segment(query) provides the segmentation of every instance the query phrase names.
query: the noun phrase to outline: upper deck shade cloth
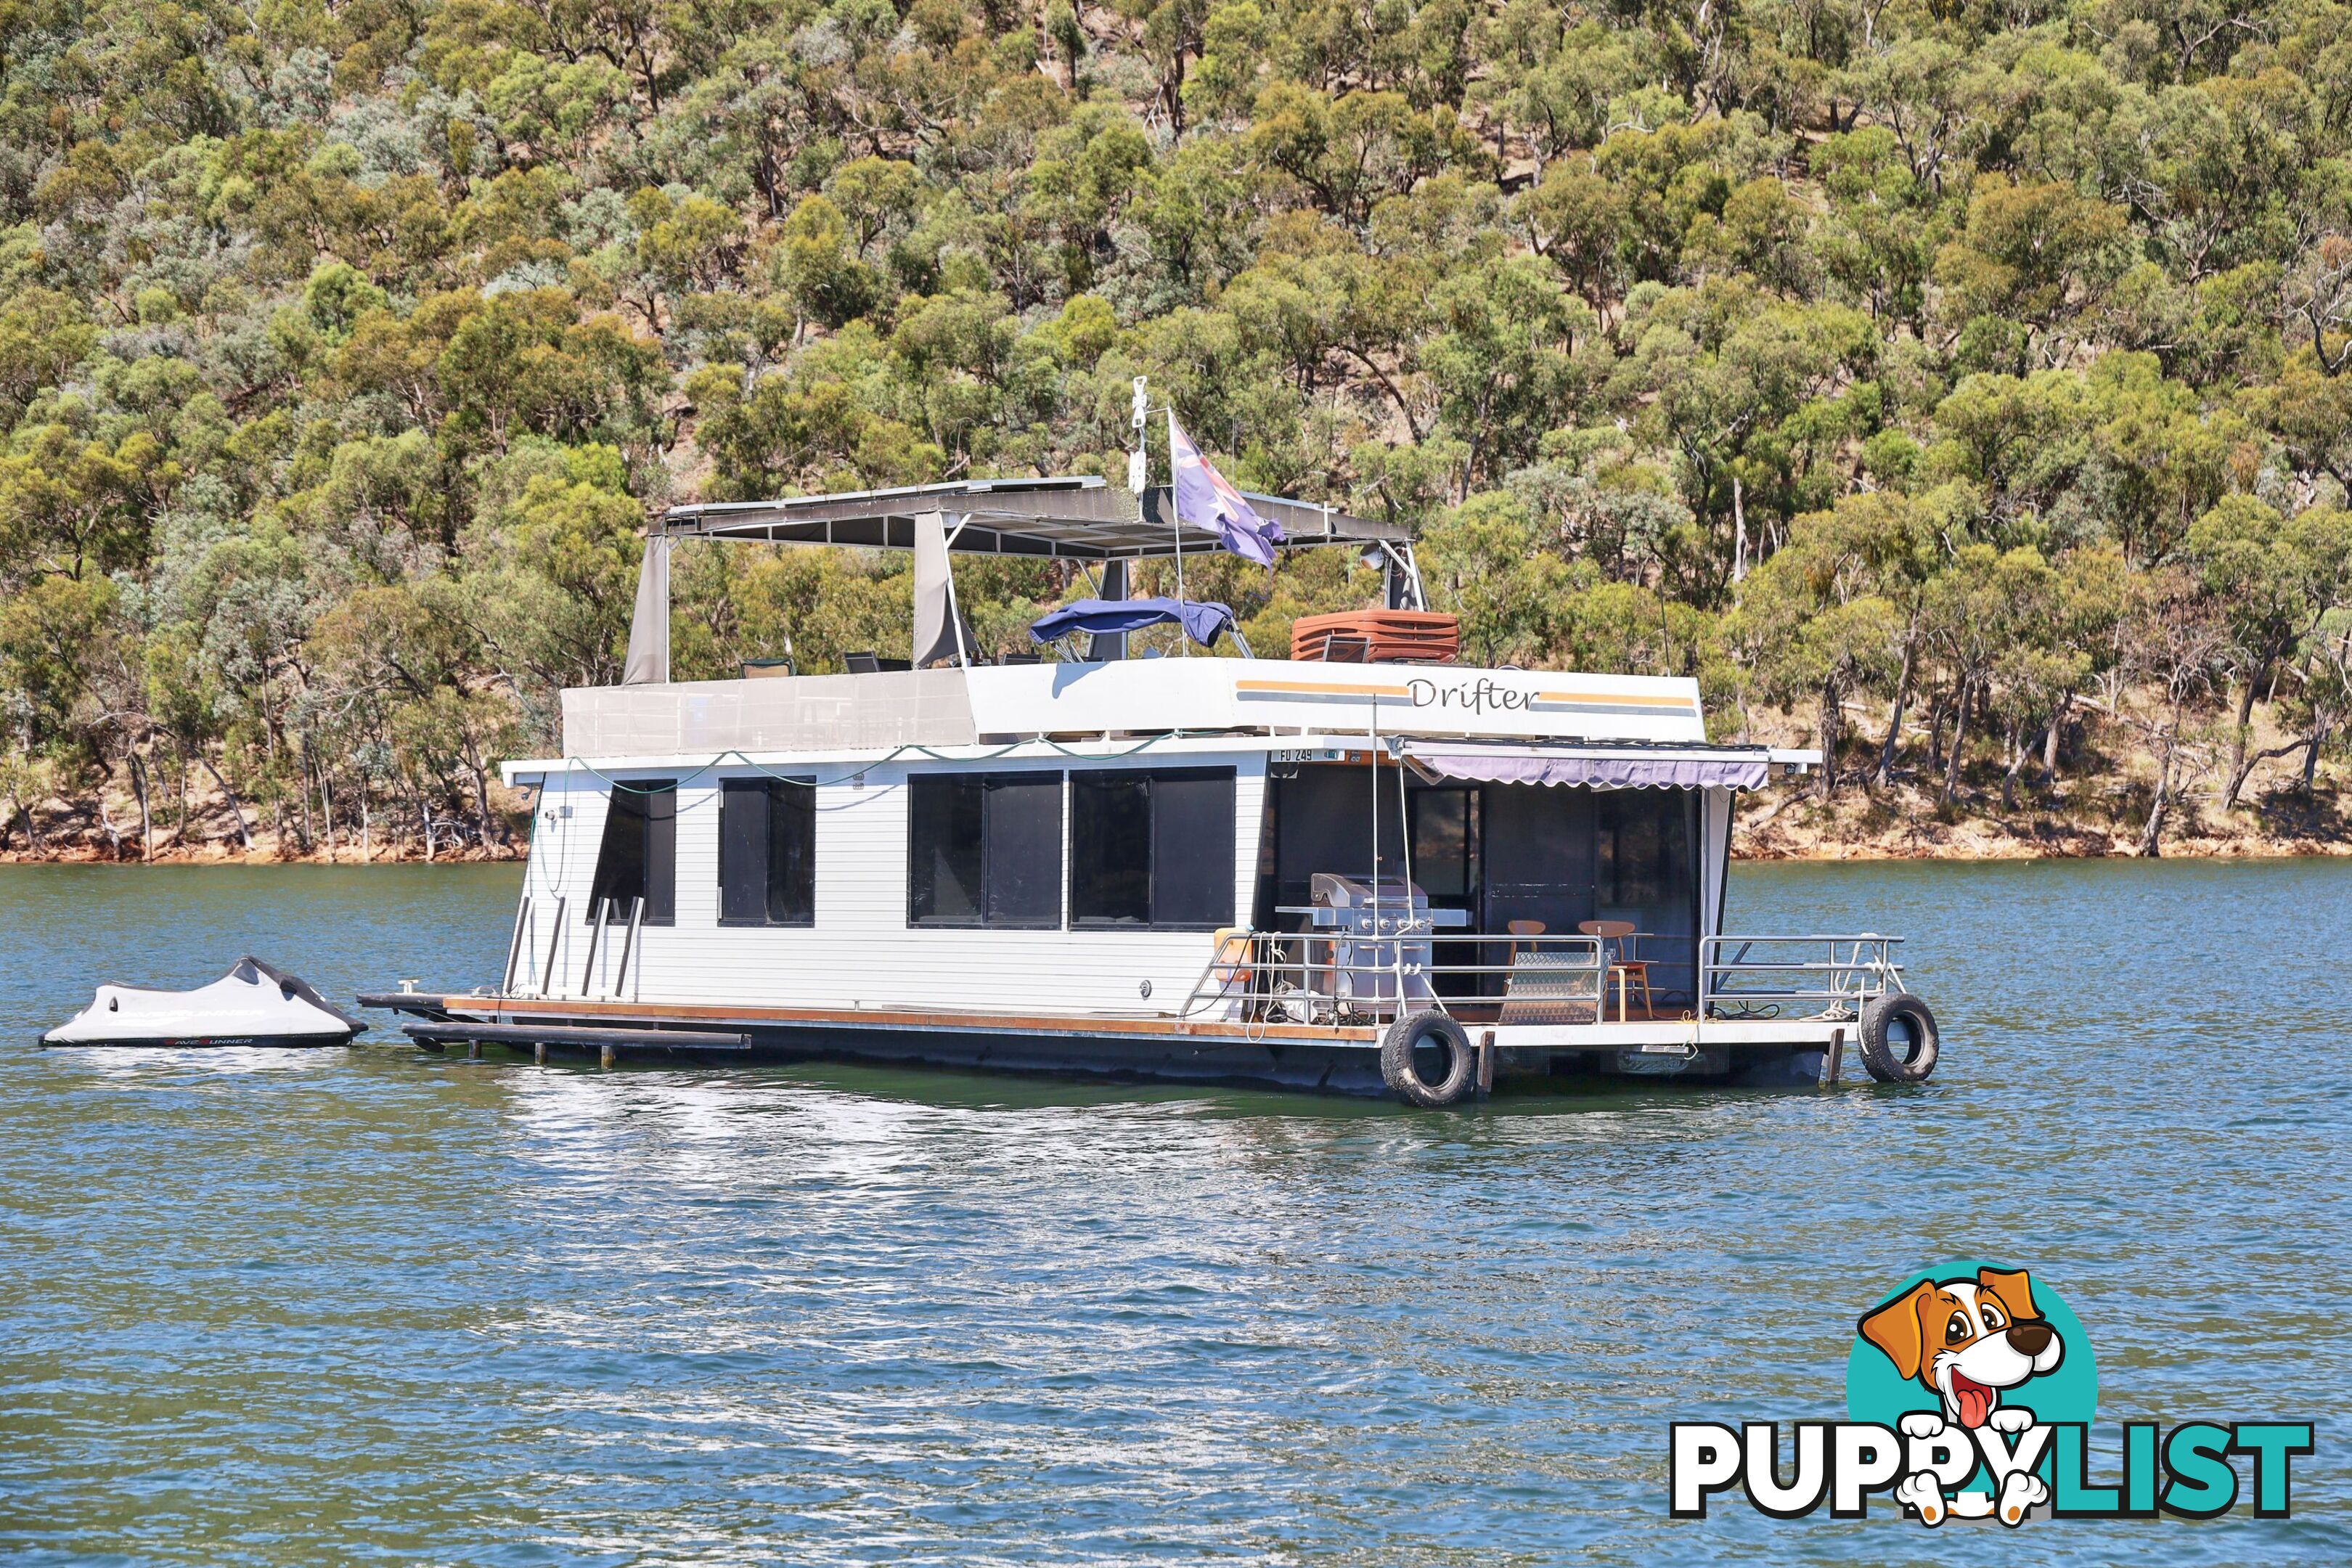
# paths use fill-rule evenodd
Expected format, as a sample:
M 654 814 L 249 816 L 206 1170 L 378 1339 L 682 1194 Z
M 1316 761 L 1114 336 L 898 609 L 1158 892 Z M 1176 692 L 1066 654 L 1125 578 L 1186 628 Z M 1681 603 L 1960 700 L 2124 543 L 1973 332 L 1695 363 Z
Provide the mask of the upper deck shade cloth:
M 1168 596 L 1125 600 L 1081 599 L 1054 611 L 1034 622 L 1029 631 L 1034 642 L 1045 645 L 1074 633 L 1113 634 L 1129 632 L 1160 624 L 1180 623 L 1194 642 L 1206 648 L 1234 626 L 1231 608 L 1223 603 L 1181 601 Z

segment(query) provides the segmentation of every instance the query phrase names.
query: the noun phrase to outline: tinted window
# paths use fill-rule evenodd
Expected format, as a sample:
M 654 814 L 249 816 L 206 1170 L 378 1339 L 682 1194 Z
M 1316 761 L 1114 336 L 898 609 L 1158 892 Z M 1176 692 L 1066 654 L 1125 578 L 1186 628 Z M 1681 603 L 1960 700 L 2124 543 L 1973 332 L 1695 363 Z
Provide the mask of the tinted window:
M 982 843 L 982 786 L 978 775 L 919 775 L 910 780 L 909 920 L 911 923 L 978 924 L 984 904 Z
M 1061 774 L 1026 773 L 998 774 L 928 774 L 910 779 L 908 917 L 910 923 L 1057 928 L 1061 915 Z
M 1025 773 L 992 777 L 984 780 L 984 848 L 987 924 L 1058 927 L 1061 920 L 1062 776 L 1055 774 Z
M 1478 793 L 1475 789 L 1433 788 L 1417 790 L 1411 795 L 1411 861 L 1414 879 L 1434 903 L 1464 903 L 1475 895 L 1477 884 Z
M 1234 910 L 1234 773 L 1228 769 L 1156 773 L 1151 780 L 1154 842 L 1153 924 L 1167 926 L 1221 926 L 1232 923 Z
M 1300 908 L 1310 903 L 1313 874 L 1332 873 L 1362 879 L 1371 872 L 1376 832 L 1380 868 L 1390 875 L 1402 875 L 1402 826 L 1397 800 L 1398 778 L 1392 767 L 1380 769 L 1376 811 L 1372 768 L 1335 764 L 1306 764 L 1292 777 L 1271 781 L 1277 797 L 1276 904 Z
M 1072 777 L 1072 918 L 1081 924 L 1148 924 L 1150 920 L 1150 878 L 1152 849 L 1150 786 L 1143 777 L 1132 774 L 1077 773 Z
M 725 780 L 721 785 L 719 867 L 721 924 L 809 925 L 814 921 L 814 787 L 805 782 L 762 780 Z
M 1071 906 L 1074 924 L 1213 928 L 1232 922 L 1234 895 L 1234 774 L 1230 769 L 1073 773 Z
M 592 922 L 608 900 L 613 921 L 626 922 L 637 900 L 644 900 L 643 921 L 656 925 L 675 921 L 676 784 L 674 780 L 629 780 L 616 783 L 613 787 L 585 916 Z

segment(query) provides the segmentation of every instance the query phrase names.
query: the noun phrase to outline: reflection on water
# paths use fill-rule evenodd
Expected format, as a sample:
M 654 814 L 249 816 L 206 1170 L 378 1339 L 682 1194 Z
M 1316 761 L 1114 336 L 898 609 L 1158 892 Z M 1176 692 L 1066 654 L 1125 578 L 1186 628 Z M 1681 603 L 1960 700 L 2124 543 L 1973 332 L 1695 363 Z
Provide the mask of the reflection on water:
M 2061 1287 L 2096 1338 L 2105 1420 L 2272 1415 L 2320 1420 L 2322 1453 L 2299 1468 L 2295 1521 L 2030 1525 L 2020 1535 L 1936 1542 L 2004 1561 L 2340 1562 L 2352 1557 L 2329 1397 L 2352 1368 L 2334 1286 L 2348 1241 L 2336 1152 L 2347 1131 L 2336 962 L 2352 944 L 2352 867 L 2299 864 L 1745 868 L 1734 879 L 1735 925 L 1902 931 L 1946 1028 L 1945 1067 L 1927 1089 L 1765 1093 L 1614 1089 L 1441 1115 L 1273 1094 L 1139 1089 L 848 1068 L 614 1071 L 425 1058 L 375 1034 L 348 1053 L 38 1051 L 31 1039 L 105 979 L 193 984 L 250 948 L 339 995 L 405 976 L 465 986 L 495 973 L 515 880 L 507 869 L 0 871 L 0 1547 L 15 1561 L 181 1563 L 485 1563 L 1643 1562 L 1728 1552 L 1747 1560 L 1882 1563 L 1927 1548 L 1904 1522 L 1772 1524 L 1738 1510 L 1701 1526 L 1664 1519 L 1660 1457 L 1670 1418 L 1837 1416 L 1851 1321 L 1906 1268 L 1970 1254 L 2024 1260 Z

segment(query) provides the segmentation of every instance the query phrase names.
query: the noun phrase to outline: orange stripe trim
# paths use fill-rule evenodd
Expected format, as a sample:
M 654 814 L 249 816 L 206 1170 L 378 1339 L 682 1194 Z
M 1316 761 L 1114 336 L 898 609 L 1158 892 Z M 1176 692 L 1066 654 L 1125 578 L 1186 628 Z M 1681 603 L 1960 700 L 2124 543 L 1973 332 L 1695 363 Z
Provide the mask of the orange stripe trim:
M 1372 695 L 1410 698 L 1409 688 L 1394 686 L 1316 685 L 1274 681 L 1240 680 L 1236 682 L 1236 690 L 1302 695 Z
M 1696 710 L 1697 705 L 1693 700 L 1671 694 L 1646 696 L 1617 694 L 1561 692 L 1538 692 L 1534 699 L 1539 701 L 1571 702 L 1642 707 L 1676 706 Z

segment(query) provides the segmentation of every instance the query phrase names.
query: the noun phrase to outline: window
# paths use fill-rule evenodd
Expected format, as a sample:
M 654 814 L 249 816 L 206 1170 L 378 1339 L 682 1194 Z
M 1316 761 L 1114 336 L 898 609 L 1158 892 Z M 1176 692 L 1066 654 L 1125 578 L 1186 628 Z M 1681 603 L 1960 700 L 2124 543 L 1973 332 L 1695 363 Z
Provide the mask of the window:
M 1234 853 L 1234 772 L 1229 769 L 1076 773 L 1072 775 L 1071 910 L 1074 924 L 1214 929 L 1233 921 Z
M 719 836 L 719 923 L 725 925 L 809 926 L 814 923 L 814 787 L 808 782 L 757 779 L 721 781 Z
M 1478 845 L 1480 824 L 1480 792 L 1475 788 L 1417 788 L 1410 795 L 1411 829 L 1411 865 L 1414 879 L 1438 907 L 1467 907 L 1478 891 Z
M 585 916 L 592 924 L 607 900 L 611 902 L 611 919 L 624 923 L 630 919 L 635 900 L 643 900 L 643 921 L 648 924 L 675 923 L 676 781 L 666 778 L 617 781 L 613 785 Z
M 918 925 L 1058 928 L 1061 915 L 1062 774 L 1015 773 L 993 774 L 919 774 L 909 780 L 908 923 Z

